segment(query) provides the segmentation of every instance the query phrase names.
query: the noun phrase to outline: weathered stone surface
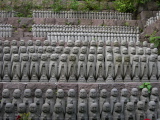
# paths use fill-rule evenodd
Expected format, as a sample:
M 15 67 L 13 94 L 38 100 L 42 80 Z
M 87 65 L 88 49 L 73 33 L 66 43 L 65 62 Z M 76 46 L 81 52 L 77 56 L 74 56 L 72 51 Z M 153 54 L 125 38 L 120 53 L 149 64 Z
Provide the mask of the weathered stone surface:
M 137 24 L 140 29 L 143 29 L 144 27 L 144 25 L 143 25 L 141 20 L 137 20 Z
M 45 18 L 35 18 L 33 19 L 35 24 L 44 24 L 45 22 Z
M 128 26 L 137 26 L 137 21 L 135 20 L 126 20 L 125 24 Z
M 82 25 L 92 25 L 92 20 L 90 19 L 79 19 L 79 24 Z
M 7 24 L 7 22 L 8 18 L 0 18 L 0 24 Z
M 99 87 L 98 84 L 78 84 L 78 91 L 82 90 L 80 89 L 84 89 L 88 92 L 86 93 L 89 93 L 90 89 L 96 89 L 98 91 L 99 88 L 97 87 Z
M 78 21 L 80 20 L 76 19 L 67 19 L 67 24 L 70 25 L 79 25 L 79 22 Z
M 32 39 L 32 37 L 20 37 L 20 41 L 21 40 L 27 41 Z
M 47 24 L 55 24 L 56 22 L 57 21 L 53 18 L 46 18 L 44 23 Z
M 58 25 L 65 25 L 67 23 L 67 19 L 63 18 L 56 18 L 55 20 L 55 24 Z
M 33 37 L 33 36 L 32 32 L 24 32 L 24 37 Z
M 92 25 L 98 26 L 102 26 L 104 24 L 104 20 L 100 19 L 93 19 L 92 21 Z
M 132 89 L 133 88 L 137 88 L 137 90 L 142 83 L 135 82 L 137 83 L 134 82 L 132 83 L 125 83 L 125 87 L 128 91 L 130 96 L 130 93 Z
M 0 100 L 2 97 L 3 85 L 3 83 L 0 83 Z
M 109 26 L 116 26 L 117 24 L 117 20 L 104 20 L 104 25 Z
M 148 5 L 146 5 L 149 11 L 157 11 L 159 7 L 157 3 L 158 2 L 156 2 L 151 1 L 146 4 Z
M 153 12 L 151 11 L 142 11 L 140 14 L 141 20 L 146 20 L 151 17 L 153 16 Z
M 10 24 L 14 27 L 18 27 L 19 25 L 20 19 L 18 17 L 14 17 L 12 18 L 8 18 L 7 23 L 8 24 Z
M 151 83 L 152 87 L 153 89 L 153 87 L 157 87 L 159 91 L 160 89 L 160 83 Z M 157 93 L 160 95 L 160 92 Z
M 106 89 L 109 96 L 110 96 L 110 92 L 113 88 L 113 85 L 111 84 L 99 84 L 99 91 L 103 90 L 101 89 Z
M 38 40 L 42 41 L 46 40 L 46 38 L 40 37 L 33 37 L 32 40 Z
M 22 32 L 15 31 L 12 35 L 12 37 L 20 37 L 18 38 L 23 37 L 24 37 L 24 33 Z
M 31 28 L 34 23 L 33 18 L 20 18 L 19 22 L 20 20 L 19 25 L 19 27 L 23 28 L 27 28 L 28 27 L 29 28 L 30 26 Z
M 125 26 L 126 25 L 125 22 L 126 24 L 125 20 L 117 20 L 117 25 L 120 26 Z

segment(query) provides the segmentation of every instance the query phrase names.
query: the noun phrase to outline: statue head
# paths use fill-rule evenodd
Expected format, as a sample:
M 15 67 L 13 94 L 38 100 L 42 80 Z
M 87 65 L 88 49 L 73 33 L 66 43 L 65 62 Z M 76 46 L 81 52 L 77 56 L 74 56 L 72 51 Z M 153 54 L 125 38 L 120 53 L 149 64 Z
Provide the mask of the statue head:
M 135 43 L 132 41 L 130 41 L 129 44 L 130 47 L 134 47 Z
M 26 113 L 26 107 L 25 103 L 21 103 L 19 104 L 18 105 L 18 112 L 21 113 Z
M 14 54 L 13 56 L 13 60 L 14 62 L 18 62 L 19 60 L 19 55 L 18 54 Z
M 109 103 L 107 102 L 106 101 L 103 105 L 102 110 L 105 112 L 110 112 L 111 108 Z
M 36 40 L 35 43 L 36 46 L 41 46 L 41 41 L 40 40 Z
M 93 54 L 89 54 L 88 57 L 88 62 L 94 62 L 94 55 Z
M 33 62 L 34 61 L 38 61 L 38 55 L 35 53 L 33 53 L 31 58 Z
M 20 46 L 25 46 L 25 41 L 24 40 L 20 40 L 19 43 Z
M 154 87 L 153 89 L 152 87 L 151 94 L 157 96 L 158 96 L 158 88 Z
M 82 54 L 86 54 L 87 52 L 87 48 L 85 47 L 81 47 L 81 52 Z
M 81 89 L 79 92 L 79 97 L 82 98 L 87 98 L 87 93 L 85 89 Z
M 114 49 L 114 53 L 120 53 L 120 51 L 119 47 L 115 47 Z
M 128 53 L 128 49 L 127 48 L 123 48 L 122 51 L 123 54 L 127 55 Z
M 37 112 L 37 108 L 36 103 L 31 103 L 29 106 L 29 111 L 32 113 L 36 113 Z
M 98 46 L 103 47 L 104 46 L 104 42 L 105 41 L 101 40 L 98 42 Z
M 76 40 L 75 42 L 75 46 L 80 47 L 81 45 L 81 40 Z
M 28 61 L 29 60 L 29 56 L 26 52 L 24 55 L 23 53 L 22 60 L 23 61 Z
M 154 111 L 156 110 L 156 103 L 154 101 L 150 101 L 148 105 L 149 106 L 149 110 Z
M 78 47 L 73 47 L 72 50 L 72 54 L 78 54 L 79 52 L 79 51 Z
M 136 88 L 132 88 L 131 93 L 132 96 L 138 96 L 138 89 Z
M 103 61 L 104 59 L 103 54 L 98 54 L 97 57 L 98 62 L 99 61 Z
M 142 55 L 141 58 L 141 62 L 146 62 L 147 61 L 147 57 L 144 55 Z
M 33 46 L 32 45 L 29 49 L 30 54 L 31 53 L 35 53 L 35 47 Z
M 135 48 L 131 48 L 131 52 L 129 52 L 133 55 L 137 54 L 136 53 L 136 49 Z
M 3 57 L 4 61 L 10 61 L 11 59 L 11 55 L 9 54 L 4 54 L 4 59 Z
M 111 41 L 109 40 L 106 41 L 106 46 L 109 47 L 107 46 L 111 46 Z
M 13 97 L 16 99 L 21 97 L 21 90 L 19 89 L 15 89 L 13 93 Z
M 62 113 L 63 112 L 62 107 L 62 106 L 59 102 L 55 104 L 54 107 L 54 112 L 58 114 L 58 113 Z
M 63 54 L 60 56 L 60 60 L 63 62 L 66 62 L 67 60 L 67 55 Z
M 155 47 L 154 43 L 150 43 L 150 49 L 154 49 Z
M 51 46 L 57 46 L 57 41 L 56 40 L 52 40 L 51 42 Z
M 115 102 L 114 108 L 115 110 L 113 111 L 120 113 L 122 110 L 122 104 L 118 102 L 116 104 Z
M 91 46 L 97 46 L 97 44 L 95 40 L 91 40 L 90 45 Z
M 97 54 L 103 54 L 103 47 L 98 47 L 97 52 Z
M 43 53 L 44 51 L 42 46 L 39 46 L 38 49 L 38 53 Z
M 134 103 L 132 102 L 128 102 L 126 106 L 126 107 L 128 111 L 133 111 L 134 109 Z
M 89 93 L 89 97 L 94 98 L 98 97 L 97 96 L 97 92 L 96 89 L 91 89 Z
M 24 46 L 23 45 L 20 49 L 21 54 L 22 53 L 26 53 L 27 52 L 27 48 Z
M 66 54 L 70 54 L 70 50 L 72 50 L 68 47 L 65 47 L 64 50 L 65 55 Z
M 47 46 L 46 51 L 46 52 L 51 53 L 53 52 L 52 46 Z
M 144 53 L 143 48 L 139 48 L 138 51 L 138 55 L 143 55 Z
M 85 41 L 82 41 L 83 46 L 88 46 L 88 41 L 84 40 Z
M 66 111 L 69 115 L 70 114 L 74 113 L 74 105 L 72 104 L 67 104 Z
M 48 59 L 47 55 L 46 54 L 42 54 L 41 57 L 42 62 L 43 61 L 47 61 Z
M 143 47 L 148 47 L 148 42 L 146 41 L 143 42 Z
M 79 61 L 85 61 L 85 55 L 84 54 L 80 54 L 79 57 Z
M 33 41 L 32 40 L 28 40 L 27 45 L 29 46 L 33 46 Z
M 128 90 L 125 88 L 121 90 L 121 96 L 127 97 L 128 95 Z
M 114 87 L 111 91 L 111 96 L 116 97 L 118 96 L 118 90 L 115 88 Z
M 136 41 L 136 46 L 141 46 L 141 42 L 140 41 Z
M 12 40 L 11 42 L 11 46 L 17 46 L 17 40 Z
M 31 97 L 31 89 L 25 89 L 24 92 L 24 97 L 29 98 Z
M 148 94 L 148 89 L 147 88 L 143 88 L 142 91 L 142 96 L 147 97 L 148 97 L 149 93 Z
M 74 54 L 70 54 L 69 59 L 69 61 L 76 61 L 76 56 Z
M 4 89 L 2 92 L 2 97 L 5 98 L 9 98 L 10 96 L 10 94 L 9 89 Z
M 65 45 L 65 41 L 63 40 L 59 40 L 59 46 L 64 46 Z
M 143 110 L 144 108 L 144 103 L 142 101 L 138 101 L 137 106 L 138 111 L 139 110 Z
M 47 89 L 46 94 L 46 98 L 53 98 L 54 94 L 52 89 Z
M 50 105 L 48 103 L 44 103 L 42 106 L 42 111 L 45 113 L 49 113 L 50 111 Z
M 68 93 L 68 97 L 75 97 L 76 95 L 76 91 L 73 89 L 69 89 Z
M 50 57 L 50 60 L 53 61 L 57 61 L 58 59 L 58 58 L 56 54 L 52 54 Z
M 43 42 L 44 46 L 49 46 L 50 45 L 50 41 L 48 40 L 46 40 Z
M 57 97 L 60 98 L 64 98 L 64 93 L 63 89 L 58 89 L 57 92 Z
M 42 97 L 42 90 L 40 89 L 36 89 L 35 92 L 35 97 L 40 98 Z
M 122 62 L 122 56 L 120 55 L 116 55 L 116 62 Z
M 7 103 L 5 106 L 5 112 L 8 113 L 12 113 L 13 111 L 13 105 L 11 103 Z
M 111 46 L 107 46 L 106 51 L 110 53 L 112 53 L 112 47 Z
M 5 40 L 3 44 L 5 45 L 3 46 L 10 46 L 10 41 L 9 40 Z
M 98 112 L 98 104 L 96 103 L 92 103 L 90 107 L 91 112 L 95 113 Z
M 146 48 L 146 54 L 149 55 L 151 54 L 151 49 L 150 48 Z
M 74 42 L 72 40 L 68 40 L 67 45 L 69 47 L 73 47 L 74 46 Z
M 138 62 L 139 62 L 139 57 L 140 56 L 136 55 L 133 57 L 133 61 Z
M 106 89 L 102 89 L 100 92 L 100 96 L 103 98 L 107 98 L 107 90 Z
M 11 50 L 13 54 L 14 53 L 18 53 L 18 47 L 17 46 L 13 46 Z
M 86 104 L 84 103 L 80 103 L 78 108 L 80 113 L 85 113 L 86 111 Z

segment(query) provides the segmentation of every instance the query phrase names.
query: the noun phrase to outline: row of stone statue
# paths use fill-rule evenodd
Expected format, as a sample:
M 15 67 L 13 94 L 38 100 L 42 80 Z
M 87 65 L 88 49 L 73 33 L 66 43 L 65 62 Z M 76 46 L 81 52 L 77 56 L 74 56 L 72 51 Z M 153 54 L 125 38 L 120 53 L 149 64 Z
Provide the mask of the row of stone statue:
M 0 11 L 0 18 L 5 18 L 14 17 L 15 15 L 15 11 Z
M 159 10 L 156 14 L 156 16 L 154 17 L 149 18 L 146 22 L 147 27 L 148 26 L 154 23 L 158 20 L 160 19 L 160 12 Z
M 0 37 L 11 37 L 12 35 L 12 25 L 8 24 L 0 24 Z
M 129 93 L 127 89 L 122 89 L 120 97 L 118 95 L 118 91 L 115 87 L 111 91 L 111 96 L 109 97 L 106 89 L 101 89 L 99 97 L 97 89 L 92 89 L 89 91 L 89 95 L 87 95 L 87 91 L 84 89 L 80 89 L 78 97 L 74 89 L 69 89 L 67 97 L 65 97 L 65 93 L 63 89 L 58 89 L 55 97 L 53 89 L 48 89 L 45 94 L 45 99 L 42 98 L 43 94 L 41 89 L 36 89 L 35 92 L 34 99 L 31 93 L 31 89 L 25 89 L 23 95 L 23 100 L 21 97 L 21 90 L 15 89 L 13 93 L 13 99 L 10 98 L 10 92 L 8 89 L 4 89 L 2 93 L 0 117 L 0 120 L 14 120 L 18 116 L 29 112 L 29 118 L 36 120 L 143 120 L 147 118 L 152 120 L 156 120 L 160 118 L 159 97 L 157 88 L 152 88 L 150 98 L 147 88 L 143 88 L 142 91 L 141 96 L 139 97 L 137 88 L 132 88 L 130 98 Z M 21 117 L 26 117 L 25 115 Z
M 86 33 L 84 32 L 91 33 L 103 33 L 108 34 L 106 33 L 110 34 L 112 33 L 119 34 L 139 34 L 139 29 L 138 27 L 126 26 L 76 26 L 72 25 L 74 26 L 62 25 L 52 25 L 38 24 L 34 24 L 32 27 L 33 36 L 36 37 L 46 37 L 47 35 L 47 33 L 54 32 L 59 32 L 66 33 L 71 32 Z
M 127 13 L 113 12 L 91 12 L 87 11 L 89 12 L 79 11 L 58 11 L 60 12 L 52 11 L 38 11 L 34 10 L 33 13 L 33 17 L 36 18 L 67 18 L 71 19 L 75 18 L 80 19 L 111 19 L 126 20 L 130 20 L 132 19 L 132 15 L 131 13 Z

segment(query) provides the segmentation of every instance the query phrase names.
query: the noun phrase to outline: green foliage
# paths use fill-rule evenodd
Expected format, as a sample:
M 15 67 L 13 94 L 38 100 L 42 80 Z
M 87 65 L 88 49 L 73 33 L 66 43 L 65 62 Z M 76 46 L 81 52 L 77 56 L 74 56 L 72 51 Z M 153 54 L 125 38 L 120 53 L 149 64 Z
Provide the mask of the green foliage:
M 156 48 L 157 46 L 157 49 L 160 45 L 160 36 L 151 36 L 149 39 L 149 40 L 152 44 L 153 42 Z
M 64 5 L 62 4 L 62 0 L 57 0 L 54 2 L 55 3 L 50 6 L 53 10 L 54 11 L 58 11 L 56 12 L 63 10 L 64 9 Z
M 146 82 L 144 83 L 138 87 L 142 90 L 143 88 L 147 88 L 149 93 L 151 92 L 152 86 L 150 83 Z
M 70 5 L 69 3 L 69 8 L 73 10 L 78 11 L 79 10 L 79 6 L 81 4 L 76 0 L 71 0 Z
M 100 5 L 100 1 L 98 5 L 97 2 L 94 0 L 84 0 L 85 2 L 85 9 L 88 10 L 92 10 L 90 11 L 97 10 L 102 10 L 102 6 Z

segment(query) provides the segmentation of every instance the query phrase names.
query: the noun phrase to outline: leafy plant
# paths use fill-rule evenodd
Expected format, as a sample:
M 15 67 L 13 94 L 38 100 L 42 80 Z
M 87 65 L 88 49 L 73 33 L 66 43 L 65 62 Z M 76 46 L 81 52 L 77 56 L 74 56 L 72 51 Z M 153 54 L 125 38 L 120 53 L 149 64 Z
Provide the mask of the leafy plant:
M 60 11 L 64 9 L 64 5 L 62 4 L 62 0 L 57 0 L 54 2 L 55 3 L 50 6 L 53 10 L 54 11 Z
M 153 42 L 156 48 L 157 46 L 157 49 L 160 45 L 160 36 L 156 36 L 152 37 L 152 35 L 149 39 L 149 40 L 152 44 Z
M 150 83 L 146 82 L 139 86 L 140 89 L 147 88 L 149 93 L 151 92 L 152 85 Z
M 100 3 L 98 5 L 97 2 L 94 0 L 84 0 L 85 2 L 85 9 L 88 10 L 102 10 L 102 6 L 101 8 Z
M 73 10 L 78 11 L 79 10 L 78 7 L 79 9 L 79 5 L 80 3 L 76 0 L 71 0 L 70 5 L 69 3 L 69 8 Z
M 29 118 L 30 113 L 24 113 L 19 115 L 18 115 L 16 119 L 17 120 L 32 120 L 30 119 Z

